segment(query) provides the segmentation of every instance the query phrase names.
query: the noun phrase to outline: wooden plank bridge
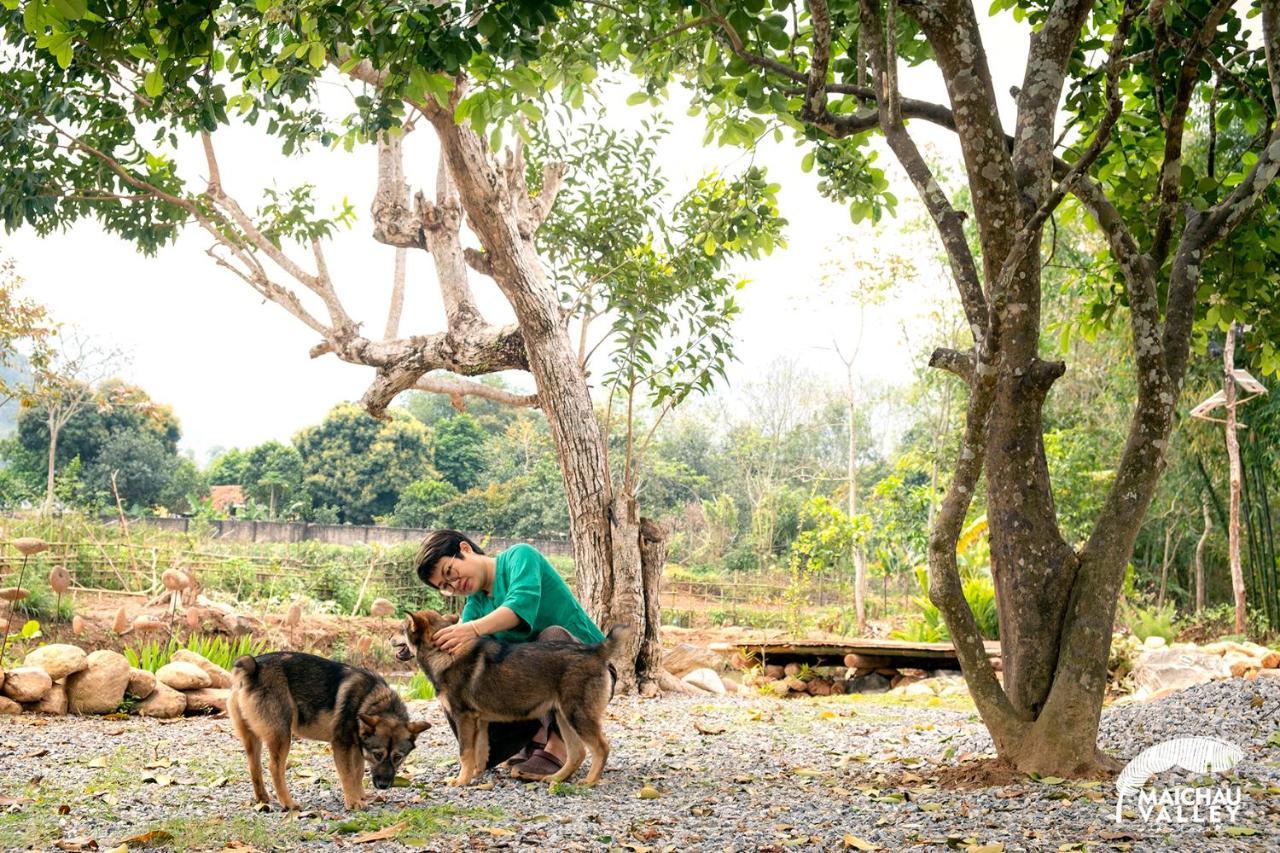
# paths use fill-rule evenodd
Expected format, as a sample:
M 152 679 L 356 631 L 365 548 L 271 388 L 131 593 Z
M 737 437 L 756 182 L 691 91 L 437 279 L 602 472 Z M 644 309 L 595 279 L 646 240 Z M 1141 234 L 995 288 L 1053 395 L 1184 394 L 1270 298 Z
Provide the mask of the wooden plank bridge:
M 959 670 L 959 663 L 952 643 L 922 643 L 883 639 L 855 639 L 840 641 L 778 640 L 755 642 L 715 643 L 711 647 L 726 650 L 736 649 L 744 655 L 769 664 L 799 663 L 814 666 L 852 666 L 872 669 L 905 667 L 931 670 L 942 669 Z M 1001 652 L 999 642 L 987 641 L 984 643 L 988 655 L 998 667 Z

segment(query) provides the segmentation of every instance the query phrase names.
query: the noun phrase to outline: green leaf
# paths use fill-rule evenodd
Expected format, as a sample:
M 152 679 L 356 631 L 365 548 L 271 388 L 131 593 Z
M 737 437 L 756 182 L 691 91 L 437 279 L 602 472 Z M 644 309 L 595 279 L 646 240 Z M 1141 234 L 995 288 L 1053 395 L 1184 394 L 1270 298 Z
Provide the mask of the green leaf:
M 158 66 L 156 66 L 145 76 L 143 85 L 145 93 L 152 98 L 158 97 L 162 92 L 164 88 L 164 79 Z
M 316 42 L 311 44 L 308 55 L 308 62 L 315 68 L 320 68 L 324 65 L 326 56 L 324 48 L 320 43 Z
M 630 106 L 635 106 L 647 102 L 649 98 L 648 94 L 644 92 L 636 92 L 627 97 L 626 103 Z
M 53 6 L 68 20 L 78 20 L 84 17 L 87 11 L 87 0 L 53 0 Z

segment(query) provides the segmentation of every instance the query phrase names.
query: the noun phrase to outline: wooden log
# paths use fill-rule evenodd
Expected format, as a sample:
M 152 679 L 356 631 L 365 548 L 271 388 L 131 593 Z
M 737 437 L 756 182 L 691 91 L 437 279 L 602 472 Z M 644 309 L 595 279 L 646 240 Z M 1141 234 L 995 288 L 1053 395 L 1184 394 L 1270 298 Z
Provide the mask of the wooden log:
M 888 656 L 856 653 L 849 653 L 844 656 L 845 666 L 855 669 L 864 669 L 873 670 L 890 667 L 894 664 L 895 659 Z

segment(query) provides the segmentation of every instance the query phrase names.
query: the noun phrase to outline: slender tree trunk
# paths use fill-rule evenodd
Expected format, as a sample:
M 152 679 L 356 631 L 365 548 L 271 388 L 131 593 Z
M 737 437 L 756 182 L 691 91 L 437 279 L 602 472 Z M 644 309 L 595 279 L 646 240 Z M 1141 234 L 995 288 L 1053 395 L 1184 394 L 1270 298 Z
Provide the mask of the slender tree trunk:
M 662 670 L 661 644 L 658 629 L 661 623 L 661 579 L 667 551 L 666 531 L 662 525 L 648 518 L 640 518 L 639 542 L 645 615 L 640 652 L 636 664 L 636 675 L 641 695 L 652 695 L 656 690 Z
M 847 400 L 848 436 L 847 480 L 848 484 L 848 514 L 851 521 L 858 512 L 857 478 L 858 470 L 857 461 L 856 410 L 852 379 L 852 367 L 850 362 Z M 861 543 L 856 536 L 851 543 L 851 555 L 855 576 L 855 609 L 858 634 L 863 634 L 866 630 L 866 567 Z
M 1226 443 L 1229 461 L 1229 478 L 1230 488 L 1228 534 L 1230 567 L 1235 613 L 1235 632 L 1242 635 L 1246 629 L 1246 597 L 1241 564 L 1240 537 L 1241 467 L 1237 430 L 1236 403 L 1237 396 L 1234 375 L 1235 328 L 1234 323 L 1227 332 L 1223 350 L 1224 372 L 1224 388 L 1226 407 Z
M 1157 610 L 1163 608 L 1166 591 L 1168 572 L 1172 559 L 1176 552 L 1171 553 L 1171 545 L 1175 530 L 1172 524 L 1166 531 L 1162 558 L 1160 578 L 1157 597 Z
M 49 427 L 49 443 L 47 465 L 46 495 L 42 510 L 42 514 L 48 515 L 52 512 L 54 501 L 55 473 L 56 469 L 56 449 L 60 431 L 59 427 L 50 422 Z
M 1205 596 L 1203 558 L 1204 550 L 1212 529 L 1212 519 L 1208 497 L 1202 493 L 1202 508 L 1204 524 L 1203 531 L 1196 545 L 1194 560 L 1195 611 L 1198 615 L 1205 608 Z

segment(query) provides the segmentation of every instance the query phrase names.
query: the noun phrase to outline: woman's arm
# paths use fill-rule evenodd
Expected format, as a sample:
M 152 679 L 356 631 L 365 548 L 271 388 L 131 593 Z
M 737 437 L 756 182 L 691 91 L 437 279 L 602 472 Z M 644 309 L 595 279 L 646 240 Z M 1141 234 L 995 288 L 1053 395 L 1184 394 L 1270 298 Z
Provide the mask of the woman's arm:
M 452 653 L 483 635 L 492 634 L 513 628 L 520 624 L 520 619 L 509 607 L 499 606 L 487 615 L 468 622 L 461 622 L 443 628 L 434 635 L 433 640 L 445 652 Z

